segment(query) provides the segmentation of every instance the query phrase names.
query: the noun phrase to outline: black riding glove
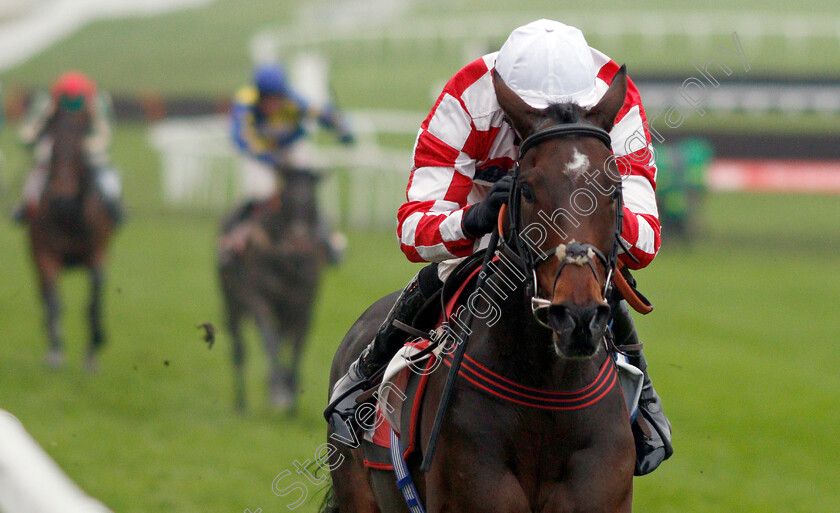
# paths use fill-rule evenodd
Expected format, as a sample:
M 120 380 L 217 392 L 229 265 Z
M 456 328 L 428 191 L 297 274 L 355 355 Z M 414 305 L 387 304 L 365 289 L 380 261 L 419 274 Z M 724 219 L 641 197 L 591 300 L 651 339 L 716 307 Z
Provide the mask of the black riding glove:
M 483 201 L 475 204 L 465 210 L 462 219 L 462 228 L 466 235 L 474 239 L 477 239 L 492 231 L 496 224 L 501 206 L 507 202 L 513 183 L 513 176 L 505 176 L 495 183 L 491 187 Z

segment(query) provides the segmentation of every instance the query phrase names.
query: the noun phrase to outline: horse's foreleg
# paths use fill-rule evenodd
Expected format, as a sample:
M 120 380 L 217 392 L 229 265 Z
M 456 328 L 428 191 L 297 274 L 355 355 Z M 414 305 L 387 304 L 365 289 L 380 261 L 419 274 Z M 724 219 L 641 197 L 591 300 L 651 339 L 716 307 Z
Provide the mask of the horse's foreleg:
M 284 383 L 280 359 L 280 347 L 281 343 L 278 323 L 272 307 L 265 303 L 261 303 L 254 308 L 254 314 L 256 322 L 270 366 L 269 385 L 270 400 L 273 405 L 281 409 L 286 409 L 291 406 L 292 398 Z
M 102 324 L 102 294 L 104 282 L 104 272 L 101 266 L 93 266 L 90 271 L 91 288 L 90 293 L 90 301 L 88 309 L 88 313 L 90 330 L 90 345 L 87 357 L 87 364 L 88 370 L 93 371 L 97 370 L 97 354 L 103 344 L 105 339 Z
M 58 267 L 46 261 L 39 261 L 38 265 L 41 297 L 44 308 L 45 320 L 47 326 L 49 349 L 45 362 L 47 366 L 54 368 L 62 367 L 64 362 L 63 351 L 63 337 L 61 325 L 61 305 L 58 290 L 56 283 L 58 275 Z
M 232 358 L 234 370 L 234 406 L 237 410 L 242 411 L 246 408 L 246 397 L 244 371 L 244 367 L 246 352 L 244 341 L 241 330 L 241 315 L 237 312 L 232 311 L 231 307 L 228 307 L 227 325 L 232 341 Z
M 288 364 L 285 368 L 285 372 L 284 381 L 287 389 L 291 395 L 292 399 L 292 403 L 291 407 L 294 411 L 296 404 L 300 363 L 302 359 L 302 354 L 307 332 L 306 325 L 295 331 L 292 337 L 292 352 L 290 360 Z

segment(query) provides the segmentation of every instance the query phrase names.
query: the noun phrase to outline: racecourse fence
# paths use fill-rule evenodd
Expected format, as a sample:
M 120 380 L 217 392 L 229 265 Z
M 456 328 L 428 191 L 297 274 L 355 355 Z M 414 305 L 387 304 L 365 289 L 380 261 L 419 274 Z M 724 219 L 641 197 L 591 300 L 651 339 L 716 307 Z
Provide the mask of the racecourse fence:
M 590 38 L 624 43 L 641 41 L 643 50 L 659 56 L 663 44 L 680 42 L 695 46 L 706 45 L 715 38 L 728 37 L 735 31 L 755 51 L 769 49 L 776 51 L 780 43 L 784 51 L 795 57 L 818 46 L 827 45 L 840 50 L 840 21 L 834 17 L 815 14 L 789 14 L 777 12 L 721 12 L 645 10 L 576 12 L 558 9 L 557 15 L 565 23 L 578 27 Z M 386 58 L 402 45 L 408 45 L 416 52 L 434 52 L 451 57 L 454 43 L 461 46 L 464 58 L 472 59 L 481 54 L 481 49 L 498 48 L 513 27 L 547 16 L 546 12 L 513 11 L 488 13 L 444 13 L 432 18 L 415 17 L 408 23 L 383 22 L 376 15 L 356 23 L 347 23 L 340 18 L 310 15 L 294 26 L 266 29 L 254 35 L 249 43 L 254 60 L 269 60 L 304 49 L 326 50 L 331 46 L 354 44 L 362 45 L 366 52 L 372 52 Z
M 411 140 L 416 134 L 424 114 L 404 111 L 352 111 L 348 113 L 357 141 L 351 148 L 320 142 L 307 146 L 306 165 L 324 176 L 319 192 L 319 204 L 323 215 L 334 225 L 356 229 L 392 229 L 395 225 L 395 212 L 404 199 L 410 163 Z M 150 144 L 159 152 L 161 163 L 161 196 L 169 207 L 224 210 L 245 199 L 245 191 L 254 189 L 249 183 L 244 157 L 238 156 L 230 141 L 228 118 L 220 115 L 196 118 L 167 119 L 154 124 L 149 131 Z M 382 137 L 395 137 L 408 142 L 396 148 L 379 143 Z

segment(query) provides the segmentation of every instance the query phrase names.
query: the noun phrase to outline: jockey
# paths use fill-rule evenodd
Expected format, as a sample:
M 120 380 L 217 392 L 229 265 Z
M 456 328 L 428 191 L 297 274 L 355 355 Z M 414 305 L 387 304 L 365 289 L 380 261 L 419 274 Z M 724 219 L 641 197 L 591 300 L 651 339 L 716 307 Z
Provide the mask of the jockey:
M 602 53 L 589 47 L 579 29 L 543 18 L 513 31 L 499 52 L 488 54 L 467 65 L 450 79 L 421 128 L 414 147 L 413 163 L 407 189 L 407 201 L 399 208 L 397 233 L 403 253 L 413 262 L 429 262 L 406 287 L 372 341 L 342 379 L 336 383 L 326 413 L 345 417 L 354 410 L 357 396 L 371 383 L 372 377 L 400 348 L 407 337 L 393 326 L 394 319 L 410 324 L 420 307 L 436 292 L 459 261 L 486 245 L 502 204 L 506 203 L 512 180 L 506 176 L 515 164 L 519 140 L 496 100 L 492 76 L 494 67 L 506 84 L 533 108 L 545 108 L 550 102 L 573 101 L 588 109 L 601 99 L 619 66 Z M 613 153 L 630 175 L 623 178 L 624 216 L 622 236 L 635 260 L 625 253 L 619 257 L 631 270 L 648 266 L 660 247 L 660 227 L 654 192 L 656 171 L 644 109 L 636 86 L 628 79 L 627 97 L 611 132 Z M 631 353 L 630 362 L 644 372 L 644 384 L 633 429 L 637 450 L 637 475 L 649 473 L 672 454 L 670 425 L 648 375 L 644 357 L 640 351 Z M 625 301 L 618 303 L 613 326 L 617 345 L 637 344 L 638 338 Z
M 258 190 L 247 192 L 254 198 L 233 216 L 234 220 L 244 221 L 258 204 L 255 200 L 264 200 L 276 192 L 275 171 L 284 168 L 304 168 L 300 156 L 302 148 L 301 143 L 307 134 L 306 121 L 315 120 L 322 126 L 334 132 L 342 144 L 349 145 L 354 142 L 353 134 L 335 106 L 329 103 L 321 109 L 316 109 L 291 88 L 283 68 L 276 64 L 264 64 L 256 67 L 253 73 L 253 84 L 242 88 L 236 94 L 232 108 L 232 136 L 237 149 L 248 158 L 245 170 L 257 176 L 269 177 L 267 183 L 261 183 Z M 346 241 L 341 233 L 330 234 L 323 222 L 319 222 L 317 237 L 327 246 L 328 259 L 332 262 L 340 260 Z
M 46 130 L 59 109 L 72 110 L 87 109 L 91 115 L 90 127 L 84 141 L 85 156 L 95 175 L 94 182 L 104 200 L 108 212 L 114 223 L 120 223 L 124 215 L 120 200 L 121 192 L 121 179 L 119 173 L 111 166 L 108 151 L 110 147 L 113 128 L 112 104 L 110 95 L 98 88 L 94 81 L 80 72 L 70 71 L 61 75 L 51 87 L 49 92 L 39 93 L 33 100 L 19 131 L 20 142 L 32 150 L 35 162 L 34 170 L 29 174 L 24 183 L 22 205 L 15 211 L 14 219 L 22 224 L 32 219 L 36 212 L 45 186 L 53 141 Z

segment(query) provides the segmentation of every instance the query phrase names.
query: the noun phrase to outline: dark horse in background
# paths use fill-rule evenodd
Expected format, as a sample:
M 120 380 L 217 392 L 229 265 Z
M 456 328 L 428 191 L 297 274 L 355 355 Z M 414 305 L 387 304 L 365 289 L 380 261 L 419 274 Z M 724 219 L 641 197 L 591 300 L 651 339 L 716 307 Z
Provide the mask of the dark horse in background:
M 226 315 L 226 325 L 232 337 L 232 349 L 235 377 L 235 407 L 240 410 L 246 407 L 246 397 L 244 371 L 245 345 L 242 333 L 242 320 L 249 315 L 255 321 L 269 362 L 270 372 L 268 383 L 270 403 L 278 409 L 294 411 L 300 362 L 324 258 L 323 249 L 317 240 L 318 220 L 316 193 L 319 176 L 306 170 L 286 168 L 278 171 L 283 182 L 281 193 L 261 203 L 250 202 L 223 220 L 219 242 L 218 263 Z
M 90 274 L 91 293 L 88 311 L 90 334 L 90 343 L 86 363 L 90 371 L 96 370 L 98 353 L 105 340 L 102 322 L 102 300 L 106 252 L 115 224 L 96 185 L 93 169 L 86 160 L 83 143 L 91 121 L 90 114 L 85 110 L 67 110 L 59 107 L 46 129 L 53 142 L 46 183 L 37 210 L 29 225 L 31 248 L 40 283 L 40 290 L 45 309 L 50 348 L 46 360 L 47 366 L 56 367 L 63 365 L 63 336 L 60 322 L 61 306 L 57 282 L 62 269 L 80 266 L 87 268 Z
M 494 297 L 502 312 L 495 324 L 473 321 L 465 356 L 474 366 L 481 365 L 518 390 L 531 390 L 552 398 L 582 395 L 613 369 L 612 353 L 605 346 L 609 308 L 604 295 L 617 252 L 617 228 L 620 224 L 620 178 L 614 168 L 607 172 L 611 153 L 608 134 L 626 95 L 626 78 L 623 67 L 598 105 L 587 111 L 573 104 L 553 105 L 544 110 L 532 109 L 495 76 L 498 102 L 524 140 L 501 248 L 520 257 L 512 260 L 525 277 L 506 297 L 494 291 L 511 291 L 503 276 L 491 273 L 486 291 Z M 425 455 L 447 370 L 431 373 L 419 415 L 418 451 L 407 462 L 428 513 L 631 512 L 635 451 L 627 408 L 619 385 L 604 386 L 597 400 L 571 408 L 536 407 L 486 392 L 461 377 L 456 382 L 428 473 L 419 472 L 419 460 Z M 395 484 L 394 472 L 364 467 L 363 450 L 332 441 L 339 449 L 330 457 L 334 494 L 323 510 L 333 513 L 405 512 L 409 510 Z M 359 319 L 342 342 L 332 365 L 330 389 L 371 339 L 397 296 L 393 294 L 372 305 Z M 570 196 L 579 188 L 599 199 L 587 215 L 576 216 L 577 225 L 561 215 L 548 219 L 559 207 L 575 213 Z M 545 236 L 537 249 L 519 245 L 521 228 L 540 225 Z M 599 170 L 595 178 L 586 178 L 583 172 Z

